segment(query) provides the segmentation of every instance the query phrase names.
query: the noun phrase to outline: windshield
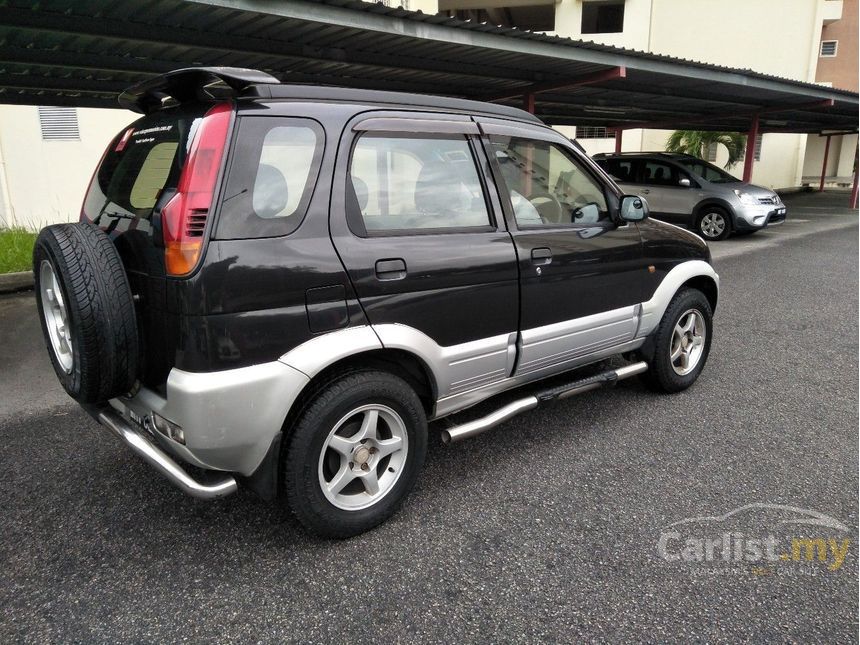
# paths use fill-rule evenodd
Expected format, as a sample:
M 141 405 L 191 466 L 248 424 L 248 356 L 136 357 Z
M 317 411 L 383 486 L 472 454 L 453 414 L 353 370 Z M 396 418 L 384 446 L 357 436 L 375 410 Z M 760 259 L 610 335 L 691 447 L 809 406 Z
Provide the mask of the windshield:
M 703 160 L 695 159 L 674 159 L 678 164 L 691 173 L 711 183 L 740 183 L 741 180 L 728 173 L 716 166 Z

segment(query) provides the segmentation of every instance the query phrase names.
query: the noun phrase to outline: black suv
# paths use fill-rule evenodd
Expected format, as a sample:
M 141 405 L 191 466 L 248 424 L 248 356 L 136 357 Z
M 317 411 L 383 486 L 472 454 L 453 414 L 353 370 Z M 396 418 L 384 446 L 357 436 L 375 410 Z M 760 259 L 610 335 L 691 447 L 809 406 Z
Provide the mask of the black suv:
M 450 416 L 506 390 L 621 354 L 629 363 L 560 385 L 534 387 L 484 417 L 450 421 L 440 434 L 446 443 L 477 434 L 525 410 L 637 374 L 653 389 L 676 393 L 695 382 L 708 357 L 719 284 L 706 244 L 690 233 L 649 220 L 644 199 L 623 195 L 610 178 L 564 137 L 518 109 L 456 99 L 360 90 L 283 85 L 263 72 L 227 68 L 179 70 L 132 87 L 120 96 L 120 103 L 145 115 L 111 141 L 87 191 L 79 222 L 43 229 L 33 253 L 40 317 L 52 363 L 65 389 L 101 423 L 185 492 L 200 498 L 223 497 L 243 485 L 267 499 L 283 498 L 304 525 L 319 534 L 344 537 L 366 530 L 390 516 L 416 481 L 427 447 L 427 421 Z

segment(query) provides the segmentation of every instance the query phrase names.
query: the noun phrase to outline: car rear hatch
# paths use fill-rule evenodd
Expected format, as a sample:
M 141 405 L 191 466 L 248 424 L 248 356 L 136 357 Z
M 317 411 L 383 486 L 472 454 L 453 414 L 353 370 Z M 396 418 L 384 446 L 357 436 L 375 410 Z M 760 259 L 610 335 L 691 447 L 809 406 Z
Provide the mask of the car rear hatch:
M 114 242 L 127 272 L 137 307 L 141 352 L 141 382 L 157 390 L 165 383 L 181 339 L 182 300 L 176 297 L 175 283 L 191 277 L 205 250 L 211 209 L 221 173 L 228 134 L 234 110 L 231 102 L 209 103 L 194 102 L 156 111 L 140 119 L 116 136 L 109 145 L 91 181 L 82 207 L 81 220 L 91 222 L 105 231 Z

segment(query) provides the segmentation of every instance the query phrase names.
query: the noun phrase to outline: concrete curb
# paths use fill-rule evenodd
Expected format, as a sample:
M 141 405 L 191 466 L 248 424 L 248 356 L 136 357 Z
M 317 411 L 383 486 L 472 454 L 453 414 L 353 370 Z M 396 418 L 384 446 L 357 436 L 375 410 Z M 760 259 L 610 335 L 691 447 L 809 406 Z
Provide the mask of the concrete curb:
M 23 272 L 0 274 L 0 294 L 28 290 L 34 288 L 34 276 L 32 270 Z

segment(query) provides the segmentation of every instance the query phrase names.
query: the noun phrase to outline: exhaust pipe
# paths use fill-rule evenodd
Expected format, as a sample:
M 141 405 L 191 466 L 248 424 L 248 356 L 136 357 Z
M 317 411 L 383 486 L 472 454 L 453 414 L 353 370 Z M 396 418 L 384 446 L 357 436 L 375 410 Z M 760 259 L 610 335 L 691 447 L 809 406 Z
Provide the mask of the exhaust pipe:
M 121 415 L 111 408 L 105 408 L 95 412 L 94 416 L 99 423 L 107 428 L 124 442 L 129 448 L 186 494 L 199 499 L 210 500 L 226 496 L 236 492 L 238 486 L 234 476 L 228 475 L 210 484 L 204 484 L 195 480 L 170 457 L 130 425 Z
M 487 415 L 469 422 L 442 430 L 442 441 L 447 445 L 478 435 L 521 413 L 535 408 L 542 402 L 566 398 L 608 385 L 613 385 L 619 381 L 647 371 L 648 367 L 647 362 L 641 361 L 571 383 L 541 391 L 510 403 Z

